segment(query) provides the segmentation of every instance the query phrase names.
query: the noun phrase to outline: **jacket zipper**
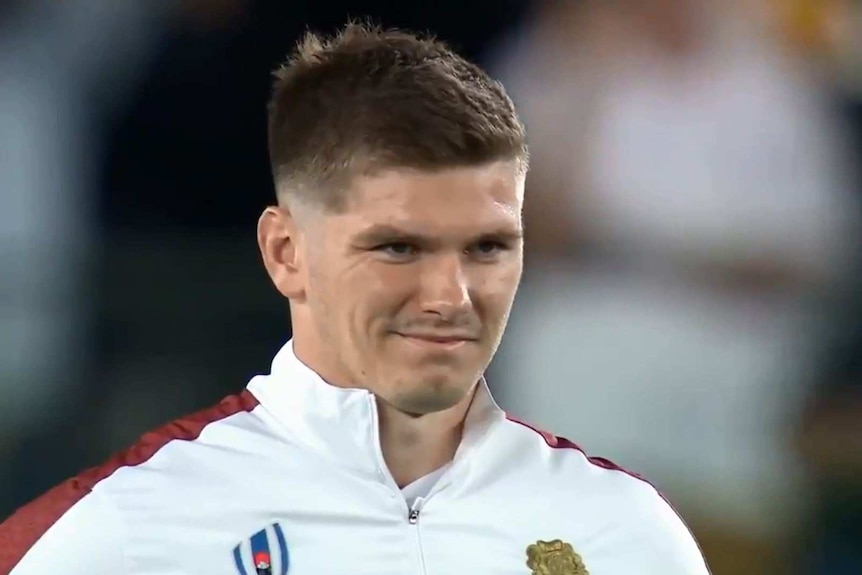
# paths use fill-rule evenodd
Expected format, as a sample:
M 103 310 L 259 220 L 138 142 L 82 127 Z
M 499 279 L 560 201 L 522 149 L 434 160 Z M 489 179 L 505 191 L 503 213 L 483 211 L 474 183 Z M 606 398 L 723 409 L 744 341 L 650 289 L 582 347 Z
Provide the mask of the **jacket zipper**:
M 370 405 L 373 416 L 373 430 L 378 462 L 378 472 L 395 492 L 397 496 L 401 499 L 407 512 L 407 522 L 414 535 L 419 567 L 419 573 L 422 575 L 427 575 L 419 528 L 419 522 L 421 514 L 421 509 L 423 504 L 427 498 L 417 498 L 414 502 L 412 506 L 408 506 L 403 496 L 394 479 L 386 466 L 379 440 L 379 417 L 376 402 L 373 395 L 369 394 Z M 436 486 L 428 495 L 432 494 L 437 490 Z
M 419 572 L 423 575 L 427 575 L 423 549 L 420 532 L 420 523 L 421 509 L 424 502 L 423 498 L 417 498 L 409 510 L 408 517 L 408 522 L 414 534 L 419 564 Z

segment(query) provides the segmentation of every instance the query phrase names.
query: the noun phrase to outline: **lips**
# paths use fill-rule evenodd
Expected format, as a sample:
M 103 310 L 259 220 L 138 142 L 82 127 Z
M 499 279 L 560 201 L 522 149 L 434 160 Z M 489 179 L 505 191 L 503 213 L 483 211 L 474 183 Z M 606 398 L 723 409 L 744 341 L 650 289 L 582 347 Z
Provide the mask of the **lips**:
M 466 348 L 471 342 L 475 342 L 478 338 L 466 333 L 446 333 L 424 332 L 411 332 L 403 333 L 399 332 L 398 334 L 409 346 L 428 352 L 441 352 L 450 353 L 460 349 Z
M 465 334 L 437 334 L 415 333 L 399 333 L 402 337 L 433 343 L 445 344 L 450 343 L 456 343 L 468 341 L 475 341 L 477 338 L 471 335 Z

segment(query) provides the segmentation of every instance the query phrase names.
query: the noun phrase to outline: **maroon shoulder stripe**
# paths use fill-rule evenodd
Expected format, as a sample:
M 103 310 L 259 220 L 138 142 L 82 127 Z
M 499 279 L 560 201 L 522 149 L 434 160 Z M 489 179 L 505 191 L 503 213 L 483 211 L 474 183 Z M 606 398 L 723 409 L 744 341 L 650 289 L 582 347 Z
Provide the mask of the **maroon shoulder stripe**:
M 605 458 L 589 456 L 581 447 L 567 439 L 556 436 L 546 431 L 537 428 L 513 416 L 506 414 L 506 418 L 510 421 L 520 425 L 540 435 L 548 446 L 554 449 L 572 449 L 579 452 L 593 465 L 610 470 L 618 471 L 644 482 L 654 489 L 682 522 L 697 545 L 701 555 L 706 563 L 705 555 L 693 532 L 680 513 L 663 492 L 643 476 L 623 468 Z M 707 573 L 709 569 L 707 564 Z
M 647 483 L 655 488 L 650 482 L 640 475 L 619 466 L 611 461 L 604 458 L 590 456 L 578 445 L 565 438 L 556 436 L 546 431 L 537 428 L 532 425 L 512 416 L 507 414 L 507 419 L 512 422 L 520 425 L 540 435 L 549 447 L 556 449 L 572 449 L 580 452 L 592 464 L 596 466 L 611 470 L 619 471 Z
M 229 396 L 214 406 L 176 420 L 143 435 L 139 441 L 130 448 L 113 456 L 103 464 L 92 468 L 58 485 L 41 496 L 18 510 L 0 525 L 0 574 L 9 573 L 46 531 L 72 507 L 90 492 L 94 486 L 120 468 L 140 465 L 148 460 L 169 442 L 174 440 L 195 441 L 207 425 L 244 411 L 252 411 L 259 402 L 247 389 L 238 394 Z

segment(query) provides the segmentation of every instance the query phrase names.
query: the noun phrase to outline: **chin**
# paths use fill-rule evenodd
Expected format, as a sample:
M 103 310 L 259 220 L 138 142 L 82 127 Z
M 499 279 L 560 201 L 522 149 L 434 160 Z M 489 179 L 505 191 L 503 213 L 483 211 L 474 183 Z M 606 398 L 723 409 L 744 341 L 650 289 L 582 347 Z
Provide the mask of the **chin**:
M 441 375 L 425 376 L 399 387 L 395 394 L 391 403 L 400 410 L 407 413 L 424 414 L 438 412 L 452 408 L 462 401 L 469 393 L 478 378 L 472 381 L 464 378 L 456 378 Z

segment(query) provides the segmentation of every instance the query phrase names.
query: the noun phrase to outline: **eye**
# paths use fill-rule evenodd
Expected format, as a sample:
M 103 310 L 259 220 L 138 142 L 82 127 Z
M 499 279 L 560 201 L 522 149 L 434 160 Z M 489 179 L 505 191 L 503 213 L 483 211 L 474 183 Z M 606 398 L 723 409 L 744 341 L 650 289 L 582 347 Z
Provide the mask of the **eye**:
M 415 256 L 418 252 L 417 246 L 404 242 L 392 242 L 390 243 L 382 244 L 373 248 L 373 251 L 378 252 L 395 259 L 405 259 Z
M 499 241 L 493 240 L 481 240 L 467 250 L 470 254 L 483 259 L 487 259 L 495 257 L 500 253 L 509 249 L 509 245 Z

